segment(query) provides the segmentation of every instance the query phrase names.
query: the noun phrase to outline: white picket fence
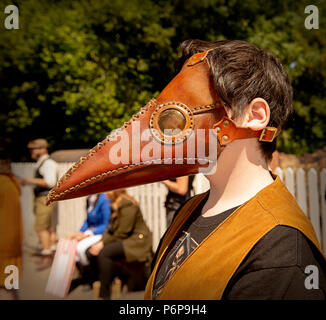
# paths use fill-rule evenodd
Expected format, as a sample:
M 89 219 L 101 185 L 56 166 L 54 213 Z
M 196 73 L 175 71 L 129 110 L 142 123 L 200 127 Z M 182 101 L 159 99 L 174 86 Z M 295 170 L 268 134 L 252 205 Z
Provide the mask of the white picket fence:
M 283 172 L 279 167 L 275 171 L 285 183 L 290 192 L 295 196 L 302 209 L 311 221 L 324 251 L 326 251 L 326 205 L 325 201 L 326 179 L 326 169 L 323 169 L 319 175 L 315 169 L 311 169 L 306 173 L 302 168 L 295 172 L 290 167 Z M 139 202 L 145 220 L 153 234 L 153 250 L 155 250 L 161 237 L 166 229 L 166 217 L 164 203 L 167 191 L 166 187 L 161 183 L 155 183 L 129 188 L 128 191 Z M 58 202 L 58 224 L 57 228 L 58 238 L 63 237 L 73 232 L 78 231 L 86 216 L 86 197 L 63 201 Z M 21 201 L 24 230 L 24 245 L 30 247 L 35 247 L 38 242 L 36 235 L 33 228 L 34 219 L 33 210 L 33 197 L 32 188 L 25 185 L 22 189 Z M 32 177 L 34 170 L 34 164 L 30 163 L 14 163 L 12 166 L 14 173 L 22 177 Z M 196 194 L 204 192 L 209 189 L 209 184 L 207 179 L 202 174 L 198 174 L 194 181 L 194 193 Z M 59 163 L 59 176 L 63 175 L 67 170 L 71 167 L 72 163 Z
M 325 167 L 319 174 L 314 168 L 309 169 L 307 172 L 300 167 L 295 173 L 292 168 L 288 168 L 284 171 L 278 168 L 275 171 L 284 182 L 288 189 L 296 199 L 301 208 L 308 217 L 314 227 L 318 239 L 322 246 L 324 252 L 326 252 L 326 179 L 326 171 Z

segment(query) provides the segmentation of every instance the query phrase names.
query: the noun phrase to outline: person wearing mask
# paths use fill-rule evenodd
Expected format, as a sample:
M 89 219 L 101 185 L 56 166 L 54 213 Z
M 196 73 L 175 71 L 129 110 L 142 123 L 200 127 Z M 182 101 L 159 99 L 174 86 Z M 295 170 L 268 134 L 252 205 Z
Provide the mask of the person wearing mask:
M 53 189 L 49 197 L 49 202 L 100 192 L 173 178 L 202 172 L 207 178 L 211 187 L 208 191 L 190 198 L 177 212 L 171 225 L 162 237 L 152 261 L 152 272 L 145 289 L 145 299 L 171 300 L 272 300 L 313 300 L 326 298 L 326 259 L 312 224 L 279 177 L 270 171 L 269 164 L 276 147 L 276 139 L 293 110 L 291 85 L 288 73 L 274 53 L 247 42 L 238 40 L 223 40 L 210 42 L 190 38 L 181 44 L 182 56 L 179 61 L 179 72 L 156 98 L 151 100 L 118 131 L 120 138 L 133 131 L 135 123 L 141 134 L 150 128 L 152 136 L 151 146 L 161 152 L 154 156 L 147 151 L 149 146 L 144 142 L 140 146 L 142 159 L 132 159 L 131 164 L 110 162 L 107 155 L 117 147 L 116 131 L 91 150 L 82 164 L 83 175 L 78 176 L 78 170 L 69 173 L 63 178 L 60 187 Z M 139 146 L 138 142 L 121 146 L 121 153 L 129 154 Z M 172 125 L 165 126 L 165 118 L 171 118 Z M 314 265 L 311 277 L 305 273 Z

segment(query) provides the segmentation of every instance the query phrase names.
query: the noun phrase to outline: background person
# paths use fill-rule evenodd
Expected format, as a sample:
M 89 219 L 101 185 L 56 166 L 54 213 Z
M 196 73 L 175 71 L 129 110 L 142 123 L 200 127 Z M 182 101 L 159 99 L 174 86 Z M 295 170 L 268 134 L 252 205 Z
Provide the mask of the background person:
M 4 272 L 6 267 L 10 265 L 17 266 L 20 276 L 22 271 L 22 244 L 23 236 L 22 221 L 20 199 L 20 184 L 18 180 L 11 171 L 11 166 L 10 156 L 5 151 L 0 149 L 0 300 L 5 299 L 14 299 L 18 298 L 17 294 L 17 290 L 12 289 L 8 290 L 5 287 L 5 280 L 8 275 Z
M 93 281 L 91 275 L 92 272 L 88 266 L 89 265 L 89 261 L 86 255 L 86 250 L 94 244 L 100 241 L 104 232 L 106 229 L 110 218 L 111 212 L 110 201 L 103 192 L 102 194 L 92 195 L 87 198 L 87 218 L 83 224 L 79 232 L 70 235 L 69 238 L 78 240 L 76 260 L 76 265 L 79 271 L 80 275 L 78 278 L 72 280 L 70 288 L 70 292 L 72 291 L 80 285 L 84 284 L 86 289 L 92 286 Z
M 187 176 L 179 177 L 175 179 L 168 179 L 161 182 L 169 189 L 166 199 L 165 203 L 166 211 L 166 223 L 167 229 L 171 223 L 176 212 L 181 206 L 184 203 L 189 199 L 191 195 L 191 191 L 193 187 L 193 182 L 195 175 L 190 175 L 192 176 Z
M 21 180 L 24 185 L 30 185 L 34 186 L 34 207 L 35 221 L 34 228 L 38 235 L 42 248 L 41 255 L 43 258 L 41 261 L 38 269 L 41 270 L 50 266 L 52 261 L 52 252 L 55 251 L 56 245 L 56 209 L 55 204 L 46 205 L 46 197 L 48 193 L 55 185 L 57 181 L 57 164 L 52 158 L 51 160 L 47 150 L 48 144 L 45 139 L 37 139 L 29 142 L 27 146 L 30 152 L 31 158 L 36 161 L 36 170 L 33 178 L 25 178 Z
M 113 212 L 110 221 L 107 232 L 103 236 L 103 240 L 94 245 L 88 250 L 89 256 L 93 256 L 92 260 L 94 261 L 94 256 L 97 256 L 97 265 L 99 273 L 99 277 L 101 282 L 101 297 L 105 299 L 110 299 L 111 293 L 111 286 L 113 279 L 121 274 L 121 265 L 117 261 L 136 262 L 150 263 L 152 256 L 152 235 L 144 220 L 138 204 L 123 188 L 119 190 L 108 192 L 108 196 L 111 200 L 111 207 Z
M 111 215 L 110 201 L 103 192 L 102 194 L 92 195 L 87 199 L 87 218 L 83 224 L 79 232 L 70 235 L 68 239 L 74 239 L 78 240 L 76 262 L 80 262 L 84 266 L 89 264 L 86 254 L 86 250 L 93 244 L 98 242 L 102 239 L 102 235 L 106 229 Z

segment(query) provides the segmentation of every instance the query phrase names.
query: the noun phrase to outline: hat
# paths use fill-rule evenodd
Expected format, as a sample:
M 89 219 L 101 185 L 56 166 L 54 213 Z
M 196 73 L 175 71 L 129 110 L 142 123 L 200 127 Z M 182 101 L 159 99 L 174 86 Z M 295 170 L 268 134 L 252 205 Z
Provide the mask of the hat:
M 27 146 L 27 148 L 31 149 L 46 148 L 48 147 L 48 142 L 44 139 L 36 139 L 31 141 L 30 141 Z

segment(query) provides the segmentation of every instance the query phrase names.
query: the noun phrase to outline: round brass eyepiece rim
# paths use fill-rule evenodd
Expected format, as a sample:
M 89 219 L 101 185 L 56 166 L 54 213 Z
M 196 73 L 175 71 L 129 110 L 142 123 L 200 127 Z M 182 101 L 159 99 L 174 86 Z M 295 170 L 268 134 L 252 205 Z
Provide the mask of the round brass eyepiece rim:
M 174 144 L 182 142 L 187 139 L 187 138 L 192 132 L 194 128 L 194 123 L 193 114 L 190 108 L 184 104 L 179 102 L 168 102 L 158 106 L 153 112 L 150 119 L 150 129 L 153 136 L 160 142 L 164 144 Z M 185 123 L 184 127 L 179 133 L 172 135 L 166 135 L 160 128 L 158 121 L 161 114 L 167 110 L 176 110 L 182 113 L 185 119 Z

